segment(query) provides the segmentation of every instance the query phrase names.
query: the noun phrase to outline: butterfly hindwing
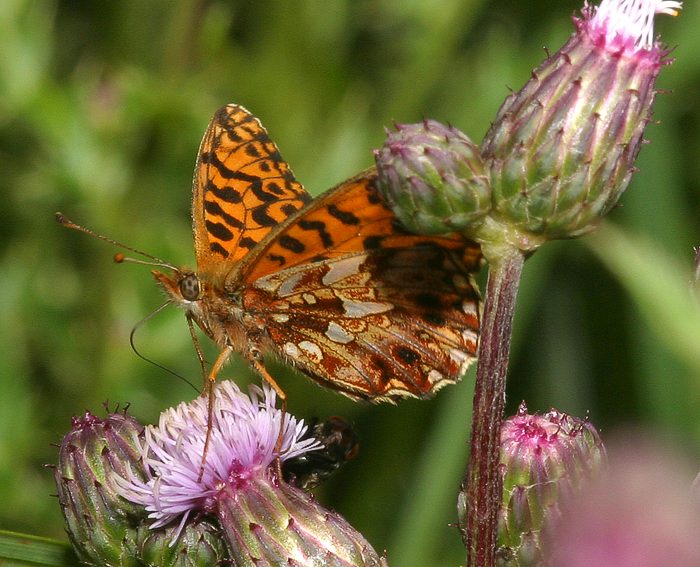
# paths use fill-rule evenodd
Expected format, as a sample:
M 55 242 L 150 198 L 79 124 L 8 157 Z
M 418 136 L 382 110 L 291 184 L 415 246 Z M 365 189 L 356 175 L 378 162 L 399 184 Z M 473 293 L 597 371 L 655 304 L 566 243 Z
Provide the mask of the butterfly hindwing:
M 284 224 L 257 248 L 238 274 L 243 282 L 243 309 L 263 321 L 275 354 L 290 362 L 317 381 L 353 397 L 391 400 L 405 396 L 428 397 L 443 385 L 457 381 L 475 357 L 479 325 L 479 296 L 471 274 L 480 266 L 481 252 L 476 244 L 460 236 L 424 237 L 405 233 L 376 194 L 374 170 L 370 170 L 323 195 Z
M 384 249 L 344 256 L 284 270 L 258 280 L 246 294 L 244 304 L 246 311 L 254 315 L 266 310 L 266 332 L 275 346 L 274 352 L 322 384 L 355 397 L 379 400 L 391 400 L 406 396 L 427 397 L 444 385 L 457 381 L 475 357 L 479 324 L 478 293 L 461 261 L 461 250 L 449 250 L 427 243 L 405 249 Z

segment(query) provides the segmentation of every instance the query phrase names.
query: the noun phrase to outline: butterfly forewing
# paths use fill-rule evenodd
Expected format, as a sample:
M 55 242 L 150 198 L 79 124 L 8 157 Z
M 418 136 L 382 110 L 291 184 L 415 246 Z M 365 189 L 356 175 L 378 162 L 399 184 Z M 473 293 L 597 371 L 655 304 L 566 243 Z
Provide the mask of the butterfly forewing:
M 246 255 L 277 225 L 310 201 L 310 197 L 296 180 L 287 163 L 282 160 L 278 149 L 258 120 L 240 105 L 228 105 L 219 110 L 212 120 L 201 143 L 195 173 L 193 197 L 193 226 L 197 264 L 200 271 L 224 271 Z
M 344 182 L 320 196 L 300 211 L 291 217 L 252 252 L 232 279 L 253 281 L 265 275 L 288 267 L 367 250 L 394 248 L 409 248 L 420 243 L 431 242 L 448 249 L 461 249 L 464 253 L 463 261 L 469 272 L 478 270 L 482 258 L 479 246 L 461 236 L 428 237 L 411 234 L 401 228 L 395 216 L 382 200 L 376 188 L 377 176 L 375 168 L 370 168 L 361 174 Z

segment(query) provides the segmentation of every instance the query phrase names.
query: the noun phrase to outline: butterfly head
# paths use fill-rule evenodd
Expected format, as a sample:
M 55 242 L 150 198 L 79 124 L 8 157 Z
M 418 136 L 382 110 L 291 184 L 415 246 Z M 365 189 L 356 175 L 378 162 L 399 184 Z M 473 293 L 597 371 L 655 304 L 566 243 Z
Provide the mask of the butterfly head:
M 195 271 L 174 269 L 170 275 L 153 269 L 152 273 L 156 280 L 168 297 L 168 302 L 177 305 L 185 310 L 188 320 L 193 322 L 218 344 L 225 345 L 230 344 L 228 339 L 234 330 L 228 328 L 222 321 L 227 315 L 235 314 L 235 310 L 229 303 L 221 301 L 210 280 L 202 279 Z
M 193 304 L 201 299 L 203 295 L 203 288 L 198 275 L 194 272 L 186 270 L 175 270 L 172 275 L 166 274 L 157 270 L 151 271 L 157 281 L 172 301 L 185 307 L 192 307 Z

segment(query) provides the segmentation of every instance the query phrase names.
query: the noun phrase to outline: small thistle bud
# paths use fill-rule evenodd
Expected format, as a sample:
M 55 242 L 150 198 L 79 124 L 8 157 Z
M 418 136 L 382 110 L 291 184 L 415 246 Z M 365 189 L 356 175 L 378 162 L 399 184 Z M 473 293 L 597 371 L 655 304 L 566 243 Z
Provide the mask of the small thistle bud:
M 498 543 L 499 565 L 523 567 L 539 565 L 542 558 L 541 535 L 559 518 L 561 501 L 581 489 L 584 483 L 599 472 L 605 460 L 605 451 L 595 428 L 588 422 L 553 410 L 544 415 L 531 415 L 523 402 L 516 415 L 504 421 L 501 428 L 501 465 L 504 482 L 503 499 L 499 522 Z
M 380 191 L 392 210 L 407 230 L 421 234 L 444 234 L 454 232 L 467 233 L 491 208 L 491 194 L 488 180 L 478 147 L 462 132 L 433 120 L 426 120 L 420 124 L 398 125 L 395 133 L 388 132 L 385 144 L 375 152 Z
M 493 218 L 523 234 L 519 240 L 534 249 L 544 240 L 576 237 L 594 229 L 602 217 L 614 206 L 629 183 L 647 124 L 651 119 L 657 75 L 664 64 L 666 53 L 653 39 L 653 19 L 655 14 L 675 14 L 681 6 L 679 2 L 656 0 L 603 0 L 597 8 L 584 6 L 582 19 L 574 19 L 576 31 L 561 49 L 541 64 L 524 87 L 506 99 L 482 144 L 482 154 L 490 171 L 494 211 Z
M 143 477 L 137 439 L 143 428 L 136 420 L 122 413 L 111 414 L 102 420 L 88 412 L 83 417 L 73 418 L 73 429 L 64 437 L 59 450 L 59 461 L 55 473 L 55 480 L 68 534 L 79 558 L 87 564 L 120 566 L 141 565 L 136 559 L 136 532 L 139 521 L 145 515 L 143 509 L 122 498 L 117 491 L 111 477 L 113 470 L 125 475 L 128 469 L 134 477 Z
M 139 529 L 137 538 L 139 558 L 147 565 L 152 565 L 160 567 L 208 567 L 214 565 L 226 565 L 229 556 L 227 548 L 221 537 L 219 528 L 214 522 L 198 520 L 188 524 L 178 533 L 179 527 L 175 526 L 160 530 L 152 530 L 144 523 Z
M 114 480 L 126 499 L 145 507 L 153 530 L 164 528 L 171 536 L 170 546 L 179 546 L 188 533 L 199 542 L 208 543 L 206 523 L 198 533 L 196 519 L 202 516 L 216 517 L 220 535 L 227 545 L 228 557 L 236 565 L 262 567 L 266 565 L 380 565 L 380 559 L 364 538 L 339 517 L 325 510 L 309 495 L 279 479 L 277 460 L 284 462 L 322 447 L 317 440 L 306 435 L 305 424 L 275 407 L 276 398 L 273 390 L 266 385 L 262 389 L 252 386 L 249 395 L 243 394 L 233 382 L 225 381 L 216 386 L 212 413 L 205 396 L 162 413 L 158 426 L 146 427 L 142 440 L 141 451 L 145 464 L 145 475 L 124 474 Z M 208 430 L 209 440 L 206 460 L 202 461 Z M 208 554 L 219 555 L 216 546 L 210 544 Z M 154 549 L 163 551 L 161 539 L 156 539 Z

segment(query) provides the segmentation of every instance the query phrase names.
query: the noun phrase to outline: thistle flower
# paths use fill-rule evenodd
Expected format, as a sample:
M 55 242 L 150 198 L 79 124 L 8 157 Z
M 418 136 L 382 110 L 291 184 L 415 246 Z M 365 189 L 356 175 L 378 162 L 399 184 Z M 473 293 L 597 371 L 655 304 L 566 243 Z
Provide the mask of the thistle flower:
M 379 565 L 380 559 L 365 539 L 340 517 L 324 509 L 309 495 L 278 478 L 275 459 L 285 460 L 297 457 L 320 446 L 316 440 L 305 436 L 306 426 L 275 407 L 276 398 L 273 389 L 252 387 L 249 396 L 244 394 L 229 380 L 216 386 L 209 444 L 204 464 L 202 460 L 209 422 L 208 399 L 203 397 L 163 412 L 158 425 L 146 428 L 141 447 L 146 476 L 130 471 L 115 480 L 123 497 L 146 508 L 152 529 L 174 526 L 173 545 L 184 528 L 201 515 L 217 518 L 231 558 L 236 565 Z
M 375 150 L 380 192 L 406 229 L 421 234 L 441 234 L 467 231 L 481 219 L 491 208 L 491 195 L 488 179 L 478 147 L 463 132 L 433 120 L 426 120 L 418 124 L 396 125 L 396 132 L 387 132 L 387 139 L 382 148 Z
M 661 68 L 667 62 L 666 53 L 653 38 L 653 21 L 655 14 L 676 14 L 681 2 L 661 0 L 603 0 L 597 8 L 585 5 L 582 19 L 574 19 L 576 31 L 564 46 L 540 65 L 523 88 L 506 99 L 482 144 L 482 153 L 490 171 L 495 221 L 515 230 L 518 235 L 512 238 L 522 248 L 535 249 L 543 240 L 575 237 L 593 230 L 602 217 L 614 206 L 629 183 L 647 124 L 650 120 L 656 91 L 654 85 Z
M 541 535 L 558 519 L 562 502 L 578 491 L 592 478 L 598 474 L 605 460 L 605 450 L 595 428 L 587 421 L 553 410 L 543 415 L 529 414 L 523 402 L 515 416 L 504 421 L 501 428 L 501 463 L 503 478 L 503 499 L 500 513 L 498 539 L 498 557 L 501 565 L 524 567 L 539 564 L 542 559 Z

